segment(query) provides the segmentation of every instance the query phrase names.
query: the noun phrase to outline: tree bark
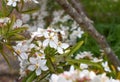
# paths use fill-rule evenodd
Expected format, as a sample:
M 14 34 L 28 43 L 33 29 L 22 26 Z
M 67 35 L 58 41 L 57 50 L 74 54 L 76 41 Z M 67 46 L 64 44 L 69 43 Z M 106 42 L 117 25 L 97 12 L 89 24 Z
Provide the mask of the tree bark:
M 117 68 L 119 65 L 120 67 L 120 62 L 118 58 L 114 52 L 112 50 L 106 40 L 105 37 L 98 32 L 93 25 L 93 22 L 87 17 L 82 9 L 82 8 L 81 4 L 79 0 L 68 0 L 70 1 L 64 0 L 55 0 L 57 1 L 60 6 L 61 4 L 61 8 L 62 6 L 63 8 L 76 22 L 80 25 L 82 29 L 92 36 L 98 43 L 100 46 L 104 51 L 104 52 L 107 56 L 109 60 L 109 62 L 110 60 L 112 64 Z

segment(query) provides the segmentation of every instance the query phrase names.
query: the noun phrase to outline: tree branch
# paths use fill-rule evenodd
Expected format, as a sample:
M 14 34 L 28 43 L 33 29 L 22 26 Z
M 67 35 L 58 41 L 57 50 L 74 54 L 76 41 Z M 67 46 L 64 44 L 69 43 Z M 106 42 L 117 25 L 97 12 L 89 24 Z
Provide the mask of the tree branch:
M 98 43 L 100 46 L 104 51 L 108 58 L 111 62 L 116 68 L 119 66 L 120 66 L 120 62 L 118 58 L 117 58 L 115 54 L 110 47 L 107 42 L 104 36 L 99 33 L 95 28 L 93 25 L 91 20 L 86 16 L 81 7 L 81 5 L 79 1 L 80 0 L 70 0 L 70 2 L 69 2 L 66 0 L 56 0 L 59 4 L 60 5 L 61 5 L 66 12 L 83 28 L 84 32 L 85 31 L 91 35 Z

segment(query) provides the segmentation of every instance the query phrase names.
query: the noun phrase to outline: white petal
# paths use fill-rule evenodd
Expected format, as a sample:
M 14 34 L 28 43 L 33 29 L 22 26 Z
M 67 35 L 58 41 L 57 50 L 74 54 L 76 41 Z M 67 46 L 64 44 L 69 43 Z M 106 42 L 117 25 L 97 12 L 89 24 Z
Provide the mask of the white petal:
M 120 67 L 117 67 L 118 71 L 120 71 Z
M 89 74 L 90 79 L 94 79 L 96 76 L 96 75 L 92 70 Z
M 28 70 L 33 71 L 35 70 L 35 65 L 30 65 L 29 67 L 28 65 Z
M 44 71 L 48 70 L 48 67 L 47 66 L 43 66 L 40 68 Z
M 36 0 L 32 0 L 36 3 L 40 3 Z
M 49 34 L 51 35 L 49 36 L 53 36 L 52 37 L 56 34 L 53 32 Z
M 68 48 L 70 46 L 68 44 L 64 43 L 62 43 L 61 47 L 64 49 Z
M 31 57 L 30 60 L 31 65 L 32 64 L 36 64 L 37 62 L 36 58 Z
M 11 1 L 10 1 L 6 4 L 10 6 L 12 3 Z
M 12 6 L 13 5 L 14 8 L 17 4 L 16 2 L 13 2 Z
M 48 46 L 49 40 L 50 39 L 47 39 L 43 41 L 43 45 L 44 47 Z
M 73 82 L 71 80 L 67 80 L 67 79 L 63 77 L 59 77 L 57 81 L 58 82 Z
M 75 70 L 74 71 L 74 67 L 73 64 L 70 68 L 70 72 L 74 72 Z
M 49 35 L 47 31 L 46 30 L 43 34 L 45 38 L 49 38 Z
M 29 48 L 31 49 L 35 47 L 35 44 L 30 44 Z
M 21 53 L 20 56 L 22 59 L 28 59 L 28 55 L 25 53 Z
M 41 74 L 41 70 L 39 69 L 38 69 L 35 71 L 37 76 Z
M 59 47 L 57 49 L 58 53 L 63 54 L 63 49 Z
M 81 63 L 80 66 L 81 69 L 85 69 L 88 68 L 88 65 L 83 63 Z
M 59 77 L 57 75 L 53 74 L 52 74 L 51 78 L 51 82 L 57 82 L 57 81 Z
M 44 66 L 46 64 L 46 60 L 43 60 L 39 59 L 38 62 L 39 65 L 40 63 L 40 66 Z
M 50 41 L 50 46 L 51 48 L 55 48 L 56 50 L 57 46 L 56 43 L 54 41 Z
M 55 43 L 58 43 L 58 38 L 59 37 L 55 36 L 54 35 L 53 40 Z
M 22 21 L 19 19 L 17 19 L 16 23 L 18 27 L 21 27 L 22 25 Z

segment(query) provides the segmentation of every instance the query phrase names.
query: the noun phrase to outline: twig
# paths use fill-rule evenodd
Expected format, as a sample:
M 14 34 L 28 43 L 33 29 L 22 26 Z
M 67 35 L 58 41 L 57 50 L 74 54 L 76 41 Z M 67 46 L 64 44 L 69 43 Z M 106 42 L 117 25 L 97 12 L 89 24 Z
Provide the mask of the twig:
M 116 68 L 119 66 L 120 66 L 120 62 L 118 58 L 117 58 L 115 54 L 110 47 L 107 42 L 104 36 L 99 33 L 95 28 L 93 25 L 91 20 L 86 16 L 81 7 L 81 5 L 79 1 L 80 0 L 70 0 L 70 2 L 69 2 L 66 0 L 56 0 L 59 4 L 60 5 L 61 5 L 66 12 L 83 28 L 83 30 L 87 32 L 97 41 L 100 46 L 104 51 L 108 58 L 111 62 Z

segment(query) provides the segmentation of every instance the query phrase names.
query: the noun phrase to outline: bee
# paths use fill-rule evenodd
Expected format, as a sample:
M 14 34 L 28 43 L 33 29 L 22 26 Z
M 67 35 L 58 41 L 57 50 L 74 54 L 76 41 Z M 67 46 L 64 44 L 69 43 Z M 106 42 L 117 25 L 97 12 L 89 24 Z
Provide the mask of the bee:
M 57 32 L 58 40 L 61 41 L 63 40 L 62 35 L 60 32 Z

